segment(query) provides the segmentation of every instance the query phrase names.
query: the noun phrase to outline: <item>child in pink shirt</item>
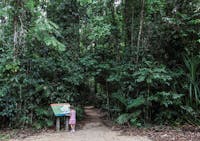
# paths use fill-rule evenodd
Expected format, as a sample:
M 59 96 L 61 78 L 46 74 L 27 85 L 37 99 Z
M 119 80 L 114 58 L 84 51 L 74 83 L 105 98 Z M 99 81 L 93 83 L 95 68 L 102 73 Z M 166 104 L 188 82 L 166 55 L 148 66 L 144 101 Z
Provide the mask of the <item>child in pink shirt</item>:
M 70 109 L 70 116 L 69 123 L 71 127 L 71 132 L 75 132 L 76 118 L 76 112 L 73 106 L 71 106 Z

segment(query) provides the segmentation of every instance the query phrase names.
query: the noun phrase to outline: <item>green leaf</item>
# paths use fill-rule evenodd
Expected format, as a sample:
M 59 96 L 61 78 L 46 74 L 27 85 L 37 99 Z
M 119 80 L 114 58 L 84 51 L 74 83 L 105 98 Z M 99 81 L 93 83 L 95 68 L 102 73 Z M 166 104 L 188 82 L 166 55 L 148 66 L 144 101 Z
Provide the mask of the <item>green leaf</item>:
M 117 118 L 116 122 L 119 124 L 124 124 L 128 122 L 130 118 L 129 113 L 125 113 L 121 115 Z
M 32 12 L 34 10 L 34 6 L 35 4 L 34 0 L 28 0 L 27 2 L 26 0 L 25 7 L 31 10 Z
M 48 127 L 50 127 L 54 125 L 54 124 L 53 120 L 47 120 L 46 123 Z
M 130 115 L 131 118 L 136 118 L 143 112 L 141 110 L 137 110 L 132 113 Z
M 122 94 L 118 93 L 115 93 L 111 96 L 116 99 L 125 106 L 127 106 L 127 100 Z
M 131 110 L 130 109 L 138 107 L 144 104 L 145 104 L 145 100 L 143 96 L 141 96 L 135 99 L 130 100 L 127 106 L 127 110 Z
M 197 113 L 195 111 L 192 107 L 188 106 L 182 106 L 184 105 L 180 106 L 181 108 L 182 109 L 193 116 L 196 116 Z

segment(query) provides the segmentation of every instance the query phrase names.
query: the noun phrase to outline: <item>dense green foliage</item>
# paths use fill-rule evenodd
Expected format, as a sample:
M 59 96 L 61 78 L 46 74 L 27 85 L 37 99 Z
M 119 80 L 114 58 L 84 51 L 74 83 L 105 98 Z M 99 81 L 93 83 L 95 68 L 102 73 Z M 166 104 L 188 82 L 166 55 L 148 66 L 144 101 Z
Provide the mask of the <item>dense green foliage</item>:
M 2 0 L 0 3 L 0 113 L 1 127 L 7 127 L 32 126 L 38 128 L 53 126 L 53 116 L 48 104 L 59 102 L 67 102 L 71 103 L 77 107 L 79 118 L 81 118 L 83 113 L 82 108 L 84 105 L 93 104 L 107 112 L 110 119 L 113 119 L 120 124 L 125 124 L 139 126 L 150 124 L 182 124 L 188 122 L 191 124 L 200 124 L 199 118 L 200 114 L 199 110 L 200 106 L 200 32 L 200 4 L 199 0 L 187 0 L 183 1 L 179 0 L 103 0 L 99 1 L 91 0 Z

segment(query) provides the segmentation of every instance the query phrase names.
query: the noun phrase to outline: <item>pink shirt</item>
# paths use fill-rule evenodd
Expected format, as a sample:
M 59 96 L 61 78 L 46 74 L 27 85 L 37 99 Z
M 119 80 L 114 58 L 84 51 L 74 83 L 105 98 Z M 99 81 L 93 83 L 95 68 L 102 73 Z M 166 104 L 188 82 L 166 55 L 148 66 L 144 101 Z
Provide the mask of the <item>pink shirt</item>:
M 76 120 L 76 111 L 75 110 L 71 110 L 70 113 L 70 120 Z

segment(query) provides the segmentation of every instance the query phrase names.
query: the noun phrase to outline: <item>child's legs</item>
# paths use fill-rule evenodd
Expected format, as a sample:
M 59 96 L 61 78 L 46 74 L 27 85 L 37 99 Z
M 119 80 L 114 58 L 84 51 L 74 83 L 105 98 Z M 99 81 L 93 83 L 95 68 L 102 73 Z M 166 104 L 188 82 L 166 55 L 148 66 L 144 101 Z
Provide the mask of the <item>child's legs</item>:
M 69 121 L 70 125 L 72 131 L 75 131 L 75 127 L 76 121 L 75 120 L 71 120 Z
M 73 124 L 72 127 L 73 130 L 75 130 L 75 124 Z
M 73 129 L 73 125 L 71 124 L 70 123 L 70 128 Z

